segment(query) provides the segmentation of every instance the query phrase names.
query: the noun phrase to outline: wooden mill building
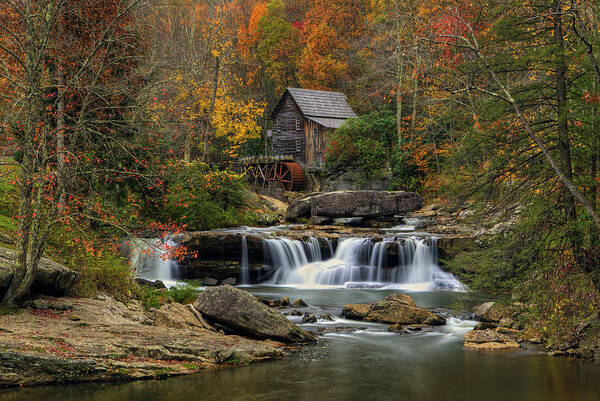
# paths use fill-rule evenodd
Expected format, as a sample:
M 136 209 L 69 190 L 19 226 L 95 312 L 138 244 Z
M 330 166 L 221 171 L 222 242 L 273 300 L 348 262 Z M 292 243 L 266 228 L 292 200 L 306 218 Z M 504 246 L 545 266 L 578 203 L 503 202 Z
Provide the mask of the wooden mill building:
M 344 93 L 294 88 L 287 88 L 271 115 L 273 122 L 273 154 L 279 156 L 292 156 L 294 160 L 302 164 L 309 169 L 321 168 L 324 161 L 326 146 L 326 136 L 328 131 L 333 131 L 348 119 L 358 117 L 347 102 L 347 98 Z

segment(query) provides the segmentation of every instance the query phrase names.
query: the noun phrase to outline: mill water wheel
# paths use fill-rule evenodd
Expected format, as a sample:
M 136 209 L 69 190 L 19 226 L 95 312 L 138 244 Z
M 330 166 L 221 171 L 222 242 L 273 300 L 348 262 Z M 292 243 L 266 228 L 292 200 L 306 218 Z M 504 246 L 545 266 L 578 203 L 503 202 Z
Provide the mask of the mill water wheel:
M 271 166 L 268 177 L 268 181 L 278 187 L 279 187 L 285 191 L 296 191 L 304 188 L 304 172 L 301 166 L 294 162 L 277 162 Z

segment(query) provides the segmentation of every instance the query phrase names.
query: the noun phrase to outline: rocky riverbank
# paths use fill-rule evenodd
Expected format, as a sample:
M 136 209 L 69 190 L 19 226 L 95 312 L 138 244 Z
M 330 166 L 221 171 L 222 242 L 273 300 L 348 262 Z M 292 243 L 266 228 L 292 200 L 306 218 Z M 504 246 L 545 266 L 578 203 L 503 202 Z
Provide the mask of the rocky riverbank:
M 243 293 L 255 320 L 261 322 L 263 331 L 259 336 L 250 329 L 238 334 L 232 334 L 214 326 L 212 322 L 193 306 L 172 303 L 147 311 L 135 300 L 124 303 L 105 295 L 99 295 L 94 298 L 60 298 L 44 297 L 35 299 L 15 314 L 0 316 L 0 387 L 6 387 L 96 381 L 121 381 L 139 379 L 159 378 L 193 373 L 201 370 L 244 365 L 263 360 L 281 358 L 286 352 L 285 342 L 315 340 L 310 334 L 298 329 L 278 312 L 270 310 L 252 296 L 234 288 L 233 299 Z M 199 308 L 210 308 L 210 302 L 200 301 Z M 280 333 L 294 333 L 295 337 L 286 337 Z M 279 334 L 275 336 L 268 335 L 270 330 Z

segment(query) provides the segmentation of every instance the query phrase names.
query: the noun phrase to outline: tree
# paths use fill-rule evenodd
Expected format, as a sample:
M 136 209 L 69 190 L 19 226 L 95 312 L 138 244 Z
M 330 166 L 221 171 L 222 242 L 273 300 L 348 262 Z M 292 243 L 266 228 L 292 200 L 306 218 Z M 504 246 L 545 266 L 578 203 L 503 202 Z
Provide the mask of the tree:
M 153 1 L 145 0 L 96 2 L 91 0 L 49 0 L 16 2 L 5 0 L 0 2 L 0 48 L 1 76 L 8 89 L 5 101 L 7 111 L 4 116 L 3 127 L 13 139 L 16 149 L 15 157 L 19 172 L 15 182 L 19 189 L 19 233 L 11 283 L 2 301 L 2 306 L 11 307 L 27 294 L 46 246 L 49 233 L 57 224 L 75 224 L 83 219 L 118 225 L 116 220 L 95 196 L 99 189 L 127 177 L 144 177 L 136 170 L 144 166 L 132 151 L 131 137 L 135 132 L 136 93 L 143 85 L 135 74 L 136 61 L 140 56 L 140 40 L 131 27 L 134 14 Z M 131 161 L 130 166 L 123 163 L 126 159 Z

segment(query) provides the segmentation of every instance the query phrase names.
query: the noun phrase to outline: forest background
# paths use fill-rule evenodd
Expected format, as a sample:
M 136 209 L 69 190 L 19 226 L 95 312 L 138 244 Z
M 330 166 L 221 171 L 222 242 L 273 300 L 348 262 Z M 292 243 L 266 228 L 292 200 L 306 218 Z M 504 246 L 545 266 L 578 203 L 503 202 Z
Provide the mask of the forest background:
M 581 320 L 597 312 L 600 283 L 599 219 L 600 149 L 598 106 L 600 99 L 600 47 L 599 3 L 585 0 L 426 1 L 336 0 L 114 0 L 99 2 L 89 0 L 1 0 L 0 5 L 0 130 L 4 153 L 0 196 L 0 227 L 5 236 L 15 238 L 16 274 L 2 304 L 10 307 L 26 295 L 39 259 L 46 253 L 83 272 L 79 293 L 132 291 L 129 269 L 115 254 L 123 234 L 137 235 L 145 228 L 167 232 L 265 222 L 261 212 L 248 200 L 243 176 L 212 168 L 205 162 L 264 153 L 268 146 L 269 113 L 286 87 L 343 91 L 359 116 L 330 136 L 326 162 L 331 170 L 351 170 L 365 178 L 387 173 L 393 175 L 391 189 L 417 190 L 451 210 L 470 209 L 472 221 L 511 222 L 510 227 L 484 246 L 460 254 L 447 268 L 462 272 L 473 288 L 509 294 L 531 306 L 535 316 L 543 316 L 549 342 L 571 331 Z

